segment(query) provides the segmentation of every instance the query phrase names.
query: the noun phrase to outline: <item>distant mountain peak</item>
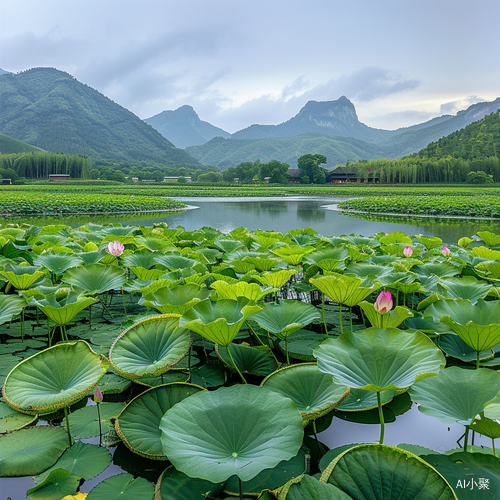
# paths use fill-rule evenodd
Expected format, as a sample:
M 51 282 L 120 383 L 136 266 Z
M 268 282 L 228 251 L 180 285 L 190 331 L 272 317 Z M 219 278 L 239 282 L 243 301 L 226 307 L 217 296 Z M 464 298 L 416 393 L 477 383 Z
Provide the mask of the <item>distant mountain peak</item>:
M 0 69 L 0 75 L 7 74 L 12 74 L 11 72 L 4 70 L 1 68 Z
M 145 119 L 145 121 L 176 146 L 180 148 L 184 148 L 203 144 L 218 136 L 226 138 L 230 137 L 229 133 L 207 122 L 201 120 L 191 105 L 184 105 L 174 110 L 166 110 L 152 117 Z

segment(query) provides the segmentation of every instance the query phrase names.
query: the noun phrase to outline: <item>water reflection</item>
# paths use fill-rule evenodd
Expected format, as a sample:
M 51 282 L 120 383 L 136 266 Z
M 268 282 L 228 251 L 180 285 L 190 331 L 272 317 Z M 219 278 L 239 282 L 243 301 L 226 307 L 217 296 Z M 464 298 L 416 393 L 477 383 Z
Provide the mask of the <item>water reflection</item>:
M 58 224 L 66 224 L 75 227 L 91 222 L 99 224 L 119 223 L 149 226 L 159 222 L 166 222 L 170 227 L 183 226 L 188 232 L 204 226 L 210 226 L 227 233 L 242 226 L 252 230 L 258 229 L 279 231 L 285 233 L 291 229 L 311 227 L 322 235 L 335 236 L 354 233 L 369 235 L 379 232 L 389 232 L 397 230 L 412 234 L 420 234 L 439 237 L 448 243 L 455 243 L 460 237 L 469 236 L 483 230 L 500 233 L 500 221 L 455 219 L 415 219 L 381 216 L 368 216 L 357 214 L 343 214 L 323 207 L 340 202 L 342 198 L 308 197 L 287 198 L 212 198 L 177 198 L 197 208 L 181 212 L 157 213 L 115 216 L 90 215 L 74 217 L 52 217 L 21 219 L 1 219 L 0 223 L 15 222 L 26 222 L 39 225 Z

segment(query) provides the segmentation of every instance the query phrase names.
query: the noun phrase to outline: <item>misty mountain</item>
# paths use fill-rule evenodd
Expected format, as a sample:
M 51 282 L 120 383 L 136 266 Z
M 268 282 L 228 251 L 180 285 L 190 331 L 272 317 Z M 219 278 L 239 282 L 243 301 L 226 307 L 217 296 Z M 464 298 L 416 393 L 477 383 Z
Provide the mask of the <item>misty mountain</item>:
M 276 125 L 252 125 L 233 134 L 231 139 L 257 139 L 273 137 L 288 137 L 312 132 L 337 136 L 345 136 L 369 142 L 380 142 L 391 136 L 391 131 L 372 128 L 360 122 L 357 116 L 355 108 L 351 101 L 344 96 L 335 101 L 310 101 L 300 110 L 298 114 L 282 124 Z
M 231 137 L 229 133 L 205 121 L 202 121 L 191 106 L 185 105 L 173 111 L 168 110 L 146 119 L 144 121 L 153 127 L 178 148 L 184 148 L 203 144 L 215 137 L 219 136 L 225 138 Z
M 203 145 L 187 148 L 188 153 L 204 164 L 209 164 L 225 168 L 246 160 L 268 162 L 273 159 L 288 163 L 295 168 L 297 158 L 306 153 L 317 153 L 325 155 L 328 159 L 327 168 L 332 168 L 336 165 L 360 159 L 398 158 L 418 151 L 430 143 L 461 129 L 500 108 L 500 97 L 494 101 L 475 104 L 455 115 L 444 115 L 416 125 L 391 131 L 371 128 L 359 122 L 353 105 L 347 98 L 343 97 L 336 101 L 322 102 L 309 101 L 296 116 L 280 125 L 254 125 L 233 134 L 230 139 L 215 138 Z
M 108 159 L 118 161 L 129 160 L 149 160 L 166 164 L 194 164 L 198 163 L 183 150 L 177 148 L 154 129 L 131 112 L 90 87 L 80 82 L 67 73 L 51 68 L 35 68 L 16 74 L 4 74 L 0 76 L 0 132 L 16 139 L 49 151 L 63 151 L 68 154 L 84 154 L 96 159 Z
M 11 72 L 6 71 L 1 68 L 0 69 L 0 75 L 7 74 L 11 74 Z
M 43 151 L 39 148 L 15 139 L 3 134 L 0 134 L 0 154 L 6 154 L 23 153 L 30 152 Z

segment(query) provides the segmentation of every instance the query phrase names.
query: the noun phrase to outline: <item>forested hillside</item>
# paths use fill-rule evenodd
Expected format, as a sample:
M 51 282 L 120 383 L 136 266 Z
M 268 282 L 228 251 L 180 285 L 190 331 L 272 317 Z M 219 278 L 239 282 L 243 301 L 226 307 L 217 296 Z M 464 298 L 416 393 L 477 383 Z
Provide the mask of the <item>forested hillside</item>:
M 2 105 L 2 112 L 0 116 L 0 132 L 48 151 L 87 155 L 95 159 L 134 160 L 149 160 L 166 164 L 198 164 L 185 151 L 178 149 L 158 132 L 135 115 L 90 87 L 81 83 L 67 73 L 51 68 L 36 68 L 21 73 L 0 75 L 0 101 Z
M 40 151 L 41 149 L 35 146 L 30 145 L 26 143 L 10 137 L 4 134 L 0 134 L 0 154 L 7 154 L 28 152 L 35 151 Z

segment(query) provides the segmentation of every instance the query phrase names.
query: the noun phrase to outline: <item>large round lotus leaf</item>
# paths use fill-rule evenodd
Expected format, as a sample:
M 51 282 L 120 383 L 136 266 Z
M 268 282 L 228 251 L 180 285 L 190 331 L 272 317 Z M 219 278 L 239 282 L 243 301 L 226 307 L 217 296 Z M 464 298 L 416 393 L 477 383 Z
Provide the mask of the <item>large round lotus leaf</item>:
M 209 340 L 220 345 L 227 346 L 236 336 L 243 322 L 251 315 L 262 308 L 253 302 L 244 297 L 238 297 L 238 300 L 223 299 L 213 302 L 209 299 L 199 302 L 185 313 L 179 321 L 179 326 L 189 329 L 198 333 Z
M 262 470 L 274 467 L 280 462 L 296 455 L 302 443 L 303 436 L 302 417 L 291 400 L 265 388 L 248 385 L 237 385 L 227 388 L 221 388 L 211 392 L 201 392 L 181 401 L 167 412 L 162 419 L 161 423 L 163 451 L 177 469 L 193 477 L 197 477 L 218 483 L 226 480 L 234 474 L 244 481 L 248 481 L 256 476 Z
M 203 389 L 195 385 L 183 383 L 164 385 L 150 389 L 133 399 L 122 411 L 115 422 L 115 428 L 117 433 L 127 447 L 137 454 L 151 459 L 166 460 L 167 458 L 162 451 L 160 423 L 164 414 L 177 403 Z
M 7 403 L 16 410 L 29 414 L 39 414 L 48 413 L 72 404 L 81 399 L 93 388 L 104 374 L 109 364 L 106 359 L 92 351 L 89 345 L 84 340 L 56 345 L 24 360 L 11 371 L 6 380 L 3 389 L 3 394 Z
M 453 490 L 444 478 L 434 468 L 412 453 L 391 446 L 376 444 L 365 444 L 350 449 L 338 456 L 323 472 L 320 481 L 330 483 L 342 490 L 354 500 L 383 500 L 387 499 L 416 500 L 457 500 Z
M 113 369 L 126 378 L 133 379 L 158 376 L 168 370 L 182 359 L 188 352 L 194 336 L 186 329 L 179 327 L 179 321 L 180 315 L 172 315 L 168 314 L 154 316 L 141 320 L 127 329 L 116 339 L 111 348 L 109 358 Z
M 476 304 L 472 304 L 469 300 L 457 299 L 446 299 L 437 301 L 428 307 L 425 311 L 425 316 L 432 316 L 435 320 L 439 319 L 453 330 L 467 344 L 476 351 L 483 351 L 492 347 L 500 342 L 500 301 L 496 300 L 490 301 L 478 300 Z
M 131 474 L 120 474 L 106 479 L 93 488 L 88 495 L 86 500 L 152 500 L 154 493 L 154 487 L 152 483 L 141 477 L 134 478 Z
M 450 455 L 433 454 L 431 455 L 423 455 L 420 457 L 432 466 L 442 474 L 455 490 L 457 497 L 461 500 L 482 500 L 497 499 L 500 488 L 500 459 L 491 455 L 480 453 L 474 453 L 458 452 Z
M 318 278 L 311 278 L 310 283 L 327 296 L 331 300 L 337 303 L 346 305 L 352 307 L 356 305 L 373 292 L 380 288 L 380 283 L 376 283 L 366 286 L 364 280 L 355 276 L 346 276 L 340 275 L 338 276 L 325 276 Z
M 69 415 L 69 419 L 72 437 L 76 439 L 84 439 L 92 437 L 99 436 L 99 421 L 97 405 L 90 405 L 73 412 Z M 114 428 L 110 420 L 114 417 L 117 417 L 124 407 L 125 403 L 102 403 L 98 405 L 101 423 L 101 431 L 103 435 Z
M 0 402 L 0 434 L 8 432 L 25 427 L 25 426 L 29 425 L 37 420 L 37 415 L 34 416 L 21 413 L 14 410 L 9 406 L 6 403 Z
M 13 316 L 19 314 L 26 305 L 26 300 L 23 298 L 16 295 L 8 295 L 0 294 L 0 324 L 3 324 L 7 322 L 12 320 Z
M 445 359 L 441 352 L 429 338 L 420 332 L 411 333 L 394 329 L 369 328 L 358 332 L 346 332 L 336 339 L 330 339 L 324 342 L 313 352 L 318 361 L 318 367 L 320 371 L 332 374 L 336 382 L 354 388 L 377 391 L 406 388 L 423 379 L 435 375 L 445 364 Z
M 61 468 L 58 468 L 51 471 L 43 482 L 37 486 L 28 490 L 27 495 L 30 500 L 60 500 L 65 498 L 69 495 L 76 494 L 78 486 L 80 485 L 81 477 L 73 474 Z
M 63 469 L 86 480 L 90 480 L 105 470 L 111 462 L 111 454 L 106 448 L 91 444 L 86 444 L 78 441 L 65 451 L 54 465 L 41 474 L 40 474 L 33 479 L 38 485 L 45 481 L 51 472 L 57 469 Z
M 53 465 L 68 446 L 68 435 L 65 429 L 62 427 L 39 426 L 26 429 L 21 429 L 5 435 L 0 438 L 0 477 L 19 476 L 29 476 L 38 474 L 44 471 Z
M 221 493 L 223 485 L 219 484 L 214 484 L 208 481 L 196 478 L 192 478 L 177 470 L 173 467 L 168 467 L 162 474 L 158 480 L 156 488 L 155 500 L 192 500 L 197 499 L 210 498 Z
M 310 331 L 302 330 L 303 331 L 298 331 L 292 334 L 287 338 L 288 342 L 282 341 L 280 342 L 279 347 L 284 354 L 288 351 L 289 356 L 304 361 L 316 361 L 313 352 L 320 344 L 328 338 L 326 335 L 320 334 L 316 334 Z
M 277 335 L 281 338 L 285 337 L 309 324 L 313 321 L 321 317 L 320 313 L 313 305 L 293 300 L 283 300 L 278 303 L 270 302 L 264 304 L 262 310 L 252 315 L 252 320 L 257 322 L 263 328 L 268 331 Z
M 82 264 L 82 259 L 77 255 L 66 253 L 61 253 L 57 254 L 47 253 L 38 256 L 33 262 L 38 266 L 42 266 L 46 268 L 55 274 L 59 274 L 71 268 L 76 267 Z
M 271 469 L 264 470 L 251 480 L 247 482 L 242 482 L 243 495 L 255 496 L 266 490 L 274 490 L 283 485 L 292 478 L 299 476 L 309 470 L 309 464 L 311 457 L 307 448 L 303 447 L 297 455 L 286 461 L 281 462 L 276 466 Z M 239 481 L 235 475 L 228 479 L 225 485 L 224 491 L 232 495 L 237 496 L 239 492 Z
M 477 362 L 478 353 L 463 341 L 458 335 L 452 334 L 444 334 L 439 337 L 439 346 L 447 355 L 462 360 L 460 361 L 475 363 Z M 491 349 L 487 349 L 479 353 L 480 360 L 485 360 L 494 356 L 494 351 Z
M 244 297 L 250 300 L 257 301 L 261 300 L 266 295 L 280 290 L 276 288 L 267 288 L 263 291 L 257 283 L 249 283 L 242 281 L 232 284 L 227 283 L 219 280 L 211 284 L 211 288 L 216 290 L 217 294 L 220 299 L 230 299 L 237 300 L 238 297 Z
M 100 264 L 92 264 L 76 268 L 70 269 L 63 274 L 63 281 L 72 285 L 86 292 L 96 294 L 100 294 L 107 291 L 121 288 L 126 282 L 125 270 L 115 266 Z
M 281 369 L 268 376 L 260 385 L 291 399 L 301 413 L 304 420 L 314 420 L 335 408 L 349 393 L 349 388 L 344 385 L 333 384 L 331 375 L 320 372 L 316 363 L 304 363 L 302 364 L 289 366 Z
M 438 286 L 438 290 L 442 289 L 444 291 L 439 294 L 455 299 L 469 299 L 472 304 L 476 304 L 479 299 L 484 299 L 488 293 L 492 286 L 486 282 L 478 280 L 472 276 L 466 276 L 462 278 L 455 278 L 451 277 L 440 280 Z
M 409 393 L 413 401 L 419 403 L 419 410 L 423 413 L 437 418 L 447 425 L 456 422 L 465 425 L 469 425 L 476 415 L 483 411 L 484 405 L 495 397 L 500 392 L 500 373 L 489 369 L 483 368 L 475 370 L 468 370 L 457 367 L 450 367 L 440 372 L 438 376 L 424 380 L 409 389 Z
M 461 269 L 458 267 L 448 262 L 430 262 L 424 264 L 416 265 L 411 270 L 420 276 L 428 277 L 432 275 L 438 276 L 440 278 L 455 276 L 460 274 Z
M 251 346 L 231 343 L 228 347 L 215 345 L 216 353 L 229 368 L 233 370 L 233 365 L 229 356 L 228 351 L 229 348 L 233 360 L 241 373 L 247 373 L 259 376 L 266 376 L 276 370 L 278 365 L 269 348 L 262 346 Z
M 351 497 L 332 484 L 321 482 L 317 479 L 308 475 L 303 475 L 289 481 L 284 486 L 280 492 L 279 496 L 279 500 L 351 500 Z
M 355 389 L 351 388 L 347 397 L 339 403 L 336 409 L 343 411 L 364 411 L 378 407 L 377 396 L 373 391 L 368 391 L 360 389 Z M 382 405 L 386 404 L 396 396 L 396 390 L 389 390 L 381 392 L 380 396 Z
M 161 288 L 154 292 L 147 294 L 139 303 L 149 307 L 153 307 L 163 314 L 168 313 L 180 314 L 181 315 L 195 304 L 205 299 L 210 295 L 210 291 L 195 284 L 183 284 L 171 288 L 167 287 Z

